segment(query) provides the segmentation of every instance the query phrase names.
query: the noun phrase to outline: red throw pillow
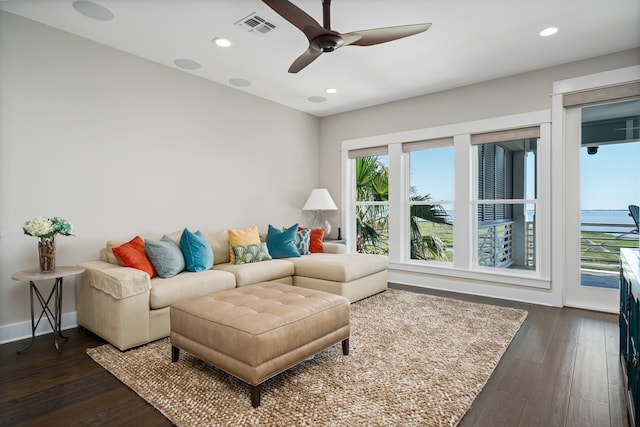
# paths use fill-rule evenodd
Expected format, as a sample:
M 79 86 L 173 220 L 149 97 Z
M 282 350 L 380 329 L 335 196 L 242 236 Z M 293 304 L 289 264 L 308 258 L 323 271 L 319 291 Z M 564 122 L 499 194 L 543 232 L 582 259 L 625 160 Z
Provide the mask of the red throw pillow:
M 319 228 L 315 229 L 311 229 L 310 236 L 310 241 L 309 252 L 314 253 L 323 253 L 323 244 L 324 230 Z M 299 227 L 298 230 L 302 230 L 307 228 Z
M 152 278 L 156 276 L 156 272 L 145 252 L 145 247 L 143 239 L 137 235 L 134 239 L 120 246 L 112 248 L 112 252 L 120 264 L 122 266 L 135 268 L 144 271 Z

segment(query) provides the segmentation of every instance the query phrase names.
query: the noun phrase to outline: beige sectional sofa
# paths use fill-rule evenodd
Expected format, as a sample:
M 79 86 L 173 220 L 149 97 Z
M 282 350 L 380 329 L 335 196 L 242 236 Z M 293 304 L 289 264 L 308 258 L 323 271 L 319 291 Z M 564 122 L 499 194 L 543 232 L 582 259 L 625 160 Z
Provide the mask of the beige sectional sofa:
M 146 272 L 132 268 L 120 266 L 111 250 L 125 241 L 110 241 L 101 249 L 100 260 L 79 264 L 86 270 L 78 277 L 76 289 L 77 319 L 78 324 L 100 336 L 121 350 L 137 346 L 168 336 L 170 331 L 169 306 L 175 302 L 237 287 L 264 282 L 275 282 L 319 290 L 344 296 L 353 302 L 387 289 L 387 258 L 380 255 L 348 254 L 344 245 L 327 242 L 323 243 L 323 253 L 316 253 L 295 258 L 274 259 L 255 263 L 236 265 L 229 263 L 229 243 L 227 231 L 203 232 L 214 253 L 213 269 L 199 272 L 184 271 L 171 278 L 150 277 Z M 179 243 L 181 230 L 168 235 L 174 242 Z

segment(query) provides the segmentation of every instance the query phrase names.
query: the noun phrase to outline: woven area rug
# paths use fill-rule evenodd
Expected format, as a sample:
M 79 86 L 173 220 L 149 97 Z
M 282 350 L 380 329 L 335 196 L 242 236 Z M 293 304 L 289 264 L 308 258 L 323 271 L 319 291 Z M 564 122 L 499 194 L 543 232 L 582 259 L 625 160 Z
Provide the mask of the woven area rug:
M 391 289 L 385 292 L 353 304 L 351 310 L 350 355 L 344 357 L 339 343 L 264 383 L 260 408 L 252 409 L 248 385 L 184 352 L 177 363 L 172 363 L 169 339 L 163 339 L 123 353 L 108 344 L 86 351 L 92 358 L 179 426 L 252 426 L 385 425 L 454 426 L 458 424 L 488 379 L 527 315 L 526 311 L 468 302 Z

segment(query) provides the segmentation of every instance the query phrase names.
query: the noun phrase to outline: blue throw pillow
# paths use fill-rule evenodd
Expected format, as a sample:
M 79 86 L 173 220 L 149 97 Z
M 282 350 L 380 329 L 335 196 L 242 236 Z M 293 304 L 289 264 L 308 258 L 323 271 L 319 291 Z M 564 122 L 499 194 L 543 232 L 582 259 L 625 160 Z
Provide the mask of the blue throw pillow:
M 180 246 L 185 262 L 187 271 L 196 272 L 204 271 L 212 268 L 214 261 L 213 252 L 210 243 L 199 230 L 194 233 L 185 228 L 180 239 Z
M 145 239 L 145 252 L 155 269 L 159 277 L 164 278 L 169 278 L 176 275 L 185 269 L 185 261 L 180 248 L 175 242 L 165 235 L 160 241 Z
M 283 231 L 280 230 L 270 225 L 268 227 L 267 239 L 266 240 L 268 250 L 272 258 L 277 258 L 300 257 L 300 255 L 296 246 L 296 237 L 298 224 L 294 224 L 293 226 Z

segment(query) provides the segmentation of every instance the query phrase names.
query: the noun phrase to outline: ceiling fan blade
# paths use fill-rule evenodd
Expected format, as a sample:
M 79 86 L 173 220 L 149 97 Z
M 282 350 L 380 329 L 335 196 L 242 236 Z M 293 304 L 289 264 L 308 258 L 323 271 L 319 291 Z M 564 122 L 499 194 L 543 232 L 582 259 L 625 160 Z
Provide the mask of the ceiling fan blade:
M 309 41 L 310 41 L 319 36 L 327 33 L 328 31 L 324 28 L 315 20 L 305 12 L 287 0 L 261 0 L 267 5 L 286 20 L 288 21 L 303 32 Z
M 358 31 L 344 34 L 341 35 L 345 41 L 345 45 L 369 46 L 391 41 L 410 36 L 426 31 L 431 27 L 431 23 L 426 23 L 422 24 L 416 24 L 382 28 Z M 349 43 L 350 39 L 355 36 L 360 36 L 360 38 Z
M 297 73 L 311 63 L 320 56 L 322 52 L 310 47 L 305 52 L 296 59 L 290 67 L 288 71 L 290 73 Z

